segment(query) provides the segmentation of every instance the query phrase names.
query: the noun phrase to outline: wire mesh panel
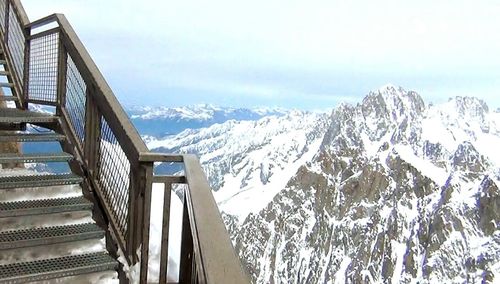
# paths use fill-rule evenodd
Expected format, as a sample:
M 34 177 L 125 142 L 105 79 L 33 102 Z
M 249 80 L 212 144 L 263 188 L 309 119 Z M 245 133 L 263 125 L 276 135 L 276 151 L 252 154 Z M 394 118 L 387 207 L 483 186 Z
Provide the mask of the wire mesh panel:
M 128 210 L 129 206 L 129 190 L 130 164 L 123 150 L 119 144 L 114 134 L 103 116 L 101 119 L 101 136 L 99 149 L 98 172 L 98 182 L 103 192 L 102 193 L 105 203 L 109 211 L 117 221 L 117 227 L 123 238 L 127 237 Z
M 30 40 L 30 54 L 28 94 L 28 98 L 31 99 L 50 102 L 57 102 L 57 79 L 58 57 L 58 49 L 59 33 L 57 32 Z
M 5 20 L 6 8 L 6 4 L 7 0 L 0 0 L 0 26 L 3 33 L 5 30 Z
M 77 67 L 69 54 L 67 60 L 67 69 L 66 96 L 66 101 L 65 106 L 68 113 L 70 122 L 75 132 L 78 137 L 80 142 L 83 143 L 85 132 L 85 121 L 86 99 L 86 85 Z
M 9 9 L 9 17 L 8 40 L 8 46 L 12 57 L 14 68 L 16 72 L 22 85 L 23 76 L 24 72 L 24 58 L 25 38 L 23 30 L 13 9 Z

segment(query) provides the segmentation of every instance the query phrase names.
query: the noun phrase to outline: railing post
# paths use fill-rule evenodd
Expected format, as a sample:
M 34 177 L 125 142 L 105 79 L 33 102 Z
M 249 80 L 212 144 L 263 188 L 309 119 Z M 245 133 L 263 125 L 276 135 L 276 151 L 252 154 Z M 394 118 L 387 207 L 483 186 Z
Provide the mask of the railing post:
M 188 196 L 188 190 L 187 186 L 184 191 L 183 210 L 183 214 L 181 242 L 180 263 L 179 279 L 179 283 L 191 283 L 192 278 L 193 262 L 193 243 L 191 227 L 189 218 L 188 201 L 189 203 Z
M 63 40 L 64 35 L 59 30 L 58 36 L 59 40 L 58 41 L 58 48 L 57 83 L 57 106 L 56 110 L 58 115 L 62 114 L 61 113 L 61 109 L 65 106 L 66 102 L 66 95 L 67 73 L 67 59 L 68 55 L 66 49 L 64 45 L 64 38 Z
M 97 170 L 98 157 L 100 141 L 100 121 L 101 117 L 99 113 L 98 109 L 93 98 L 93 94 L 95 90 L 92 86 L 88 86 L 86 92 L 85 126 L 84 151 L 84 156 L 86 167 L 91 176 L 95 177 L 97 174 L 96 170 Z
M 167 282 L 168 253 L 169 240 L 170 214 L 171 194 L 173 182 L 169 181 L 164 183 L 164 191 L 163 214 L 163 221 L 161 234 L 162 238 L 161 237 L 161 242 L 160 270 L 159 283 L 166 284 Z
M 128 208 L 127 232 L 125 237 L 126 247 L 127 252 L 125 254 L 129 256 L 129 261 L 133 264 L 137 263 L 140 259 L 138 257 L 136 253 L 136 249 L 140 246 L 139 241 L 140 237 L 139 236 L 140 232 L 137 228 L 141 223 L 143 219 L 139 220 L 138 212 L 142 211 L 142 205 L 143 201 L 140 195 L 141 187 L 143 191 L 145 186 L 140 186 L 141 177 L 144 173 L 141 172 L 141 167 L 138 165 L 131 165 L 130 172 L 129 185 Z
M 27 109 L 28 107 L 28 103 L 27 101 L 29 96 L 28 91 L 29 93 L 29 77 L 30 53 L 30 49 L 31 39 L 30 41 L 31 28 L 28 27 L 23 29 L 24 34 L 26 41 L 25 39 L 24 60 L 24 67 L 23 76 L 22 81 L 23 79 L 23 87 L 22 92 L 23 93 L 18 96 L 21 97 L 22 109 Z M 57 75 L 57 78 L 59 78 L 59 75 Z
M 9 24 L 9 19 L 10 9 L 11 3 L 10 5 L 10 0 L 6 0 L 5 18 L 5 22 L 4 39 L 5 45 L 7 48 L 8 44 Z
M 141 245 L 140 283 L 147 283 L 148 270 L 149 250 L 150 219 L 151 213 L 152 178 L 153 178 L 153 162 L 145 162 L 139 164 L 139 172 L 142 174 L 137 174 L 135 182 L 135 192 L 131 192 L 131 197 L 129 209 L 130 222 L 134 222 L 133 226 L 129 227 L 134 238 L 133 243 L 133 250 L 134 258 L 136 258 L 135 250 Z M 137 259 L 134 259 L 135 264 Z

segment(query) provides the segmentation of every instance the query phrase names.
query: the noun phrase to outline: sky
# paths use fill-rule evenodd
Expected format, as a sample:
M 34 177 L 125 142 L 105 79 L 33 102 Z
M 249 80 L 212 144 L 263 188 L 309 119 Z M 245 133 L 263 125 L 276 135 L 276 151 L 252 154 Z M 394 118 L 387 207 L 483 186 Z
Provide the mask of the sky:
M 416 91 L 428 102 L 438 103 L 454 96 L 475 96 L 485 100 L 494 110 L 500 106 L 500 0 L 458 1 L 428 0 L 415 1 L 307 0 L 260 0 L 246 1 L 224 0 L 142 0 L 21 0 L 31 21 L 56 12 L 65 14 L 117 96 L 124 105 L 153 105 L 176 106 L 206 103 L 224 106 L 250 107 L 254 106 L 283 107 L 305 109 L 325 109 L 333 107 L 340 102 L 357 103 L 370 91 L 389 83 Z

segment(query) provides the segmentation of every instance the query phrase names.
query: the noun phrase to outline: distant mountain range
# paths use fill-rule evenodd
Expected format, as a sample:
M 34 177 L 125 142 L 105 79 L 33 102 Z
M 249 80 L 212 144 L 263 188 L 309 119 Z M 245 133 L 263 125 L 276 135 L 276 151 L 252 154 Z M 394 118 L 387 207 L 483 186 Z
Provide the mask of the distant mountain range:
M 289 111 L 279 108 L 255 108 L 253 109 L 243 108 L 219 107 L 212 105 L 203 104 L 190 106 L 169 108 L 170 107 L 130 107 L 126 109 L 132 121 L 142 135 L 161 136 L 176 134 L 186 129 L 196 129 L 210 126 L 217 123 L 223 123 L 229 120 L 256 120 L 269 115 L 280 116 L 285 114 Z
M 237 121 L 254 121 L 263 117 L 272 116 L 280 117 L 287 114 L 290 110 L 279 108 L 244 108 L 222 107 L 206 104 L 179 107 L 157 107 L 143 106 L 129 107 L 125 109 L 131 120 L 143 138 L 147 141 L 157 138 L 177 134 L 187 129 L 193 130 L 211 126 L 215 124 L 223 123 L 230 120 Z M 44 152 L 61 151 L 59 143 L 55 142 L 39 143 L 23 143 L 23 152 Z M 27 166 L 38 171 L 49 172 L 67 172 L 68 168 L 66 164 L 60 163 L 40 164 L 34 163 Z M 30 110 L 47 113 L 55 113 L 54 107 L 37 105 L 30 105 Z M 33 127 L 29 129 L 33 133 L 39 131 L 37 127 Z

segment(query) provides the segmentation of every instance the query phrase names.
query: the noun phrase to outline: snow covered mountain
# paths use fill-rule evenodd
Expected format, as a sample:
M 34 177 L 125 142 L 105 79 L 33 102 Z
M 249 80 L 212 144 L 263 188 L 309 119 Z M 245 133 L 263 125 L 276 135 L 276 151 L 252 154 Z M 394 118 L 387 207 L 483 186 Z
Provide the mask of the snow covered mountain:
M 481 283 L 500 279 L 500 177 L 498 153 L 494 147 L 500 144 L 500 114 L 490 111 L 484 102 L 474 98 L 455 98 L 442 105 L 426 107 L 419 94 L 392 86 L 387 86 L 382 89 L 371 93 L 358 105 L 341 105 L 333 111 L 330 125 L 314 158 L 302 165 L 294 176 L 263 210 L 249 215 L 241 225 L 235 225 L 231 218 L 226 218 L 236 247 L 253 280 L 258 283 L 389 283 L 430 282 Z
M 229 120 L 257 120 L 265 116 L 273 115 L 280 116 L 286 114 L 287 110 L 276 108 L 257 108 L 253 109 L 241 108 L 221 107 L 205 104 L 172 108 L 166 107 L 131 107 L 126 110 L 134 124 L 142 135 L 162 136 L 176 134 L 187 128 L 196 129 L 210 126 L 216 123 L 222 123 Z
M 427 106 L 417 93 L 388 85 L 369 94 L 357 105 L 341 104 L 329 115 L 294 111 L 280 116 L 268 116 L 252 121 L 231 120 L 205 128 L 184 131 L 164 139 L 149 138 L 148 144 L 151 150 L 197 153 L 207 174 L 238 254 L 254 283 L 465 283 L 493 282 L 500 279 L 500 152 L 494 148 L 500 144 L 500 113 L 489 109 L 484 102 L 476 98 L 456 97 L 443 104 Z
M 220 107 L 208 104 L 200 104 L 191 106 L 168 108 L 170 107 L 138 107 L 130 108 L 131 113 L 133 113 L 130 118 L 135 119 L 139 118 L 145 120 L 162 119 L 195 120 L 204 121 L 214 119 L 217 117 L 233 117 L 243 119 L 247 117 L 253 118 L 268 115 L 284 114 L 288 111 L 278 108 L 260 108 L 250 109 L 226 107 Z
M 169 136 L 163 139 L 150 138 L 146 140 L 149 148 L 154 151 L 182 153 L 194 153 L 200 156 L 200 161 L 206 173 L 220 207 L 225 212 L 242 220 L 251 212 L 257 212 L 273 199 L 275 194 L 285 186 L 287 181 L 293 176 L 301 165 L 310 159 L 318 150 L 327 127 L 327 115 L 323 114 L 298 111 L 290 111 L 285 116 L 268 116 L 256 121 L 240 121 L 232 120 L 219 124 L 215 124 L 207 128 L 186 130 L 174 136 Z

